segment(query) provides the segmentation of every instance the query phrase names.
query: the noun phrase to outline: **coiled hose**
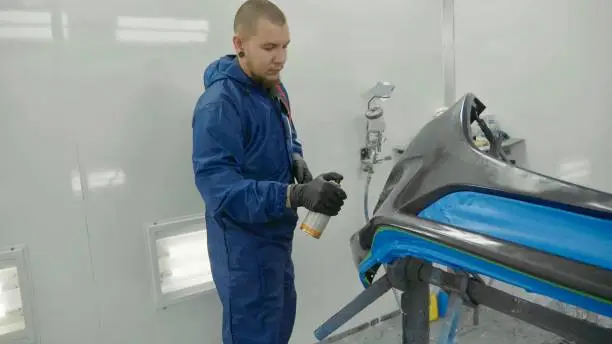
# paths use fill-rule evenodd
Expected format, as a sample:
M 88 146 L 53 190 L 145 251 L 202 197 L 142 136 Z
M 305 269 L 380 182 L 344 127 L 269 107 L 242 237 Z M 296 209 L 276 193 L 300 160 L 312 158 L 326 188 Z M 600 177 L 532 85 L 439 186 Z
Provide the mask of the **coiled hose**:
M 372 177 L 373 172 L 368 172 L 366 178 L 364 194 L 364 217 L 367 224 L 370 220 L 368 203 L 369 195 L 369 188 L 371 183 Z M 392 288 L 396 301 L 398 308 L 401 312 L 402 313 L 404 313 L 403 309 L 401 308 L 401 304 L 400 299 L 395 288 Z M 387 274 L 387 270 L 386 265 L 382 265 L 384 270 Z
M 369 188 L 371 181 L 372 177 L 372 173 L 368 173 L 366 179 L 364 195 L 364 203 L 363 201 L 364 207 L 364 215 L 366 223 L 370 221 L 368 206 L 369 192 Z

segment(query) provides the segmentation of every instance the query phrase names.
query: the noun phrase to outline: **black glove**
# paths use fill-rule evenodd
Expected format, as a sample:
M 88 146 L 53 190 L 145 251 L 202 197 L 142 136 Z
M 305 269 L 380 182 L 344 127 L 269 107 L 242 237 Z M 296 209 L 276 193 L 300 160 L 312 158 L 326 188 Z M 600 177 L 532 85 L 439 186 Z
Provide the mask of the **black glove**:
M 320 175 L 310 182 L 303 184 L 292 185 L 289 197 L 292 206 L 298 207 L 302 206 L 310 210 L 330 216 L 334 216 L 338 214 L 347 196 L 338 184 L 331 182 L 332 181 L 340 182 L 344 177 L 336 172 L 331 172 Z
M 298 184 L 302 184 L 307 183 L 312 181 L 313 179 L 312 175 L 308 168 L 307 164 L 303 158 L 298 154 L 293 154 L 293 162 L 292 171 L 295 178 Z

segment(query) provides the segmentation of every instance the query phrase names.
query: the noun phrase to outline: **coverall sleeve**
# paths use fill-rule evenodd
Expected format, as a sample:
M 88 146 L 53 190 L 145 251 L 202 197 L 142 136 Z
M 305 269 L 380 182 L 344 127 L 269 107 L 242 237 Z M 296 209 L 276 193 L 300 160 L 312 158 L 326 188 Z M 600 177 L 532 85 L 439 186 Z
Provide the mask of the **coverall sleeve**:
M 193 153 L 192 157 L 195 182 L 208 210 L 216 215 L 223 213 L 235 221 L 245 223 L 262 223 L 279 218 L 284 215 L 286 203 L 287 184 L 271 181 L 258 181 L 244 178 L 241 169 L 244 158 L 242 128 L 240 116 L 233 105 L 227 99 L 213 103 L 198 106 L 194 112 L 192 127 L 193 131 Z

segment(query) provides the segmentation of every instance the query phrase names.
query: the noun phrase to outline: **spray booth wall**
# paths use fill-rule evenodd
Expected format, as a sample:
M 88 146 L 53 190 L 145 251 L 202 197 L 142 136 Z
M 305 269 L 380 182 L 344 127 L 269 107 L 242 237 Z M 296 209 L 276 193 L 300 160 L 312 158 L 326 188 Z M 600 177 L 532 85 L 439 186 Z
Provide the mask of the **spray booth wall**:
M 34 328 L 39 344 L 220 343 L 220 305 L 215 293 L 204 294 L 161 310 L 155 307 L 144 223 L 203 213 L 203 204 L 194 185 L 191 167 L 191 117 L 194 104 L 202 90 L 202 70 L 212 60 L 231 51 L 232 18 L 241 1 L 147 1 L 3 0 L 0 15 L 0 150 L 3 160 L 0 182 L 0 248 L 25 244 L 31 281 Z M 381 79 L 397 84 L 392 99 L 385 103 L 387 130 L 386 153 L 394 146 L 405 144 L 443 102 L 441 1 L 277 1 L 289 18 L 292 39 L 287 66 L 283 76 L 290 94 L 297 129 L 305 145 L 306 158 L 315 174 L 335 169 L 345 175 L 343 185 L 349 197 L 342 213 L 333 219 L 323 238 L 318 241 L 296 232 L 294 255 L 298 294 L 298 315 L 292 343 L 312 343 L 314 328 L 361 290 L 350 255 L 347 238 L 363 225 L 363 178 L 359 172 L 359 150 L 364 134 L 363 103 L 359 96 Z M 595 160 L 610 155 L 602 136 L 606 127 L 610 72 L 602 69 L 611 56 L 609 46 L 595 55 L 597 40 L 575 39 L 579 37 L 605 37 L 596 23 L 610 29 L 595 5 L 550 1 L 500 2 L 463 1 L 457 5 L 457 97 L 469 90 L 482 97 L 513 135 L 527 138 L 530 163 L 553 175 L 564 159 L 586 159 L 591 169 L 587 181 L 605 189 L 606 162 Z M 200 21 L 193 33 L 165 27 L 130 27 L 129 23 L 160 23 L 159 18 Z M 391 293 L 344 328 L 397 309 Z M 392 164 L 378 166 L 371 188 L 370 203 L 375 202 Z M 569 16 L 581 28 L 568 32 L 561 24 Z M 550 60 L 557 47 L 562 62 Z M 570 128 L 580 130 L 579 141 L 575 141 Z M 567 47 L 570 38 L 578 52 Z M 537 128 L 548 128 L 544 135 Z
M 2 11 L 26 11 L 0 13 L 0 151 L 3 158 L 0 203 L 0 247 L 26 244 L 33 288 L 34 323 L 40 344 L 220 343 L 220 303 L 213 292 L 158 310 L 152 296 L 152 281 L 144 224 L 153 221 L 202 213 L 204 208 L 193 181 L 191 166 L 191 113 L 201 91 L 204 66 L 219 56 L 233 52 L 231 43 L 233 15 L 242 1 L 120 1 L 44 0 L 2 2 Z M 442 103 L 440 4 L 434 1 L 409 1 L 387 0 L 375 2 L 327 1 L 278 1 L 288 16 L 292 38 L 287 67 L 283 75 L 291 98 L 295 120 L 313 174 L 335 169 L 346 176 L 344 186 L 350 198 L 341 216 L 334 219 L 324 237 L 317 241 L 300 232 L 296 233 L 294 255 L 300 304 L 292 343 L 314 343 L 313 329 L 361 290 L 348 248 L 348 237 L 363 225 L 363 182 L 358 173 L 364 106 L 359 96 L 382 78 L 396 83 L 397 89 L 387 108 L 391 138 L 405 139 Z M 396 302 L 391 295 L 351 324 L 394 310 Z M 173 28 L 159 18 L 206 21 L 206 25 L 190 25 L 200 31 L 170 32 L 190 28 Z M 378 193 L 391 165 L 381 167 L 371 188 Z M 146 23 L 163 22 L 159 27 L 144 27 Z
M 612 9 L 612 2 L 604 0 L 575 1 L 571 0 L 526 0 L 514 1 L 496 0 L 490 1 L 463 0 L 455 2 L 457 96 L 469 91 L 477 94 L 488 107 L 487 113 L 495 114 L 510 133 L 526 140 L 527 162 L 528 168 L 559 178 L 612 193 L 612 181 L 610 175 L 612 149 L 610 133 L 612 126 L 612 70 L 609 65 L 612 60 L 612 22 L 608 19 Z

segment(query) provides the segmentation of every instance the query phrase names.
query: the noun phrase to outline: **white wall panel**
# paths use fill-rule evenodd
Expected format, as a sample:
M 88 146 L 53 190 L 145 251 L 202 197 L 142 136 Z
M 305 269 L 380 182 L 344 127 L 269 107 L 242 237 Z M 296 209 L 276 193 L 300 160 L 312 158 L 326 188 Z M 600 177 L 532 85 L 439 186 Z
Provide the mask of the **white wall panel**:
M 53 19 L 26 30 L 0 21 L 0 105 L 3 163 L 1 244 L 26 244 L 30 247 L 35 292 L 35 311 L 41 343 L 220 343 L 220 304 L 213 293 L 158 311 L 153 300 L 144 223 L 202 212 L 203 205 L 193 183 L 190 158 L 192 109 L 202 89 L 202 72 L 210 61 L 231 51 L 232 18 L 241 1 L 94 1 L 58 0 L 4 1 L 1 10 L 50 11 Z M 307 159 L 315 174 L 334 169 L 344 174 L 349 199 L 342 215 L 333 219 L 323 238 L 317 241 L 297 232 L 294 254 L 299 295 L 298 314 L 293 343 L 314 342 L 313 329 L 361 290 L 348 247 L 348 237 L 363 225 L 363 179 L 359 173 L 359 149 L 364 137 L 363 106 L 359 96 L 379 80 L 388 80 L 398 85 L 392 99 L 385 104 L 389 138 L 387 147 L 405 143 L 442 102 L 441 42 L 440 21 L 441 6 L 438 2 L 385 0 L 377 2 L 353 1 L 278 1 L 288 17 L 293 39 L 284 78 L 289 90 L 299 132 L 305 144 Z M 391 294 L 353 322 L 369 319 L 396 308 Z M 370 199 L 373 204 L 392 164 L 377 169 Z M 148 20 L 159 28 L 142 27 Z
M 89 235 L 83 210 L 82 193 L 73 191 L 73 175 L 78 186 L 78 166 L 73 121 L 77 113 L 70 112 L 63 106 L 68 99 L 60 87 L 65 76 L 59 68 L 63 52 L 57 44 L 32 35 L 27 38 L 12 39 L 18 26 L 34 29 L 25 32 L 43 32 L 52 30 L 44 20 L 49 17 L 50 8 L 46 6 L 33 6 L 27 9 L 36 12 L 29 16 L 11 12 L 12 24 L 5 20 L 0 23 L 0 32 L 5 32 L 5 38 L 0 38 L 0 155 L 2 159 L 0 176 L 0 247 L 7 248 L 17 245 L 26 245 L 34 297 L 35 325 L 40 341 L 44 343 L 95 343 L 98 326 L 98 317 L 94 303 L 93 278 L 89 248 Z M 27 19 L 34 20 L 34 24 L 29 24 Z
M 62 64 L 66 76 L 62 89 L 75 96 L 66 106 L 74 119 L 83 175 L 88 181 L 85 202 L 91 236 L 93 264 L 97 279 L 95 289 L 102 327 L 98 343 L 123 343 L 220 342 L 220 306 L 213 294 L 158 311 L 154 303 L 144 224 L 152 221 L 199 213 L 203 208 L 193 181 L 191 169 L 191 117 L 194 104 L 201 91 L 203 62 L 216 57 L 210 39 L 219 32 L 209 20 L 216 18 L 212 4 L 204 2 L 196 6 L 174 5 L 136 1 L 101 3 L 73 1 L 65 3 L 64 9 L 73 20 L 71 40 L 64 44 Z
M 609 63 L 612 57 L 612 45 L 609 40 L 612 30 L 608 15 L 612 10 L 612 3 L 604 0 L 577 1 L 571 0 L 555 1 L 551 0 L 489 1 L 462 0 L 456 2 L 456 41 L 457 95 L 473 91 L 489 108 L 486 113 L 496 113 L 502 123 L 512 134 L 526 139 L 529 167 L 537 171 L 607 191 L 612 191 L 612 184 L 609 179 L 609 157 L 611 153 L 608 130 L 612 124 L 610 89 L 612 74 Z

